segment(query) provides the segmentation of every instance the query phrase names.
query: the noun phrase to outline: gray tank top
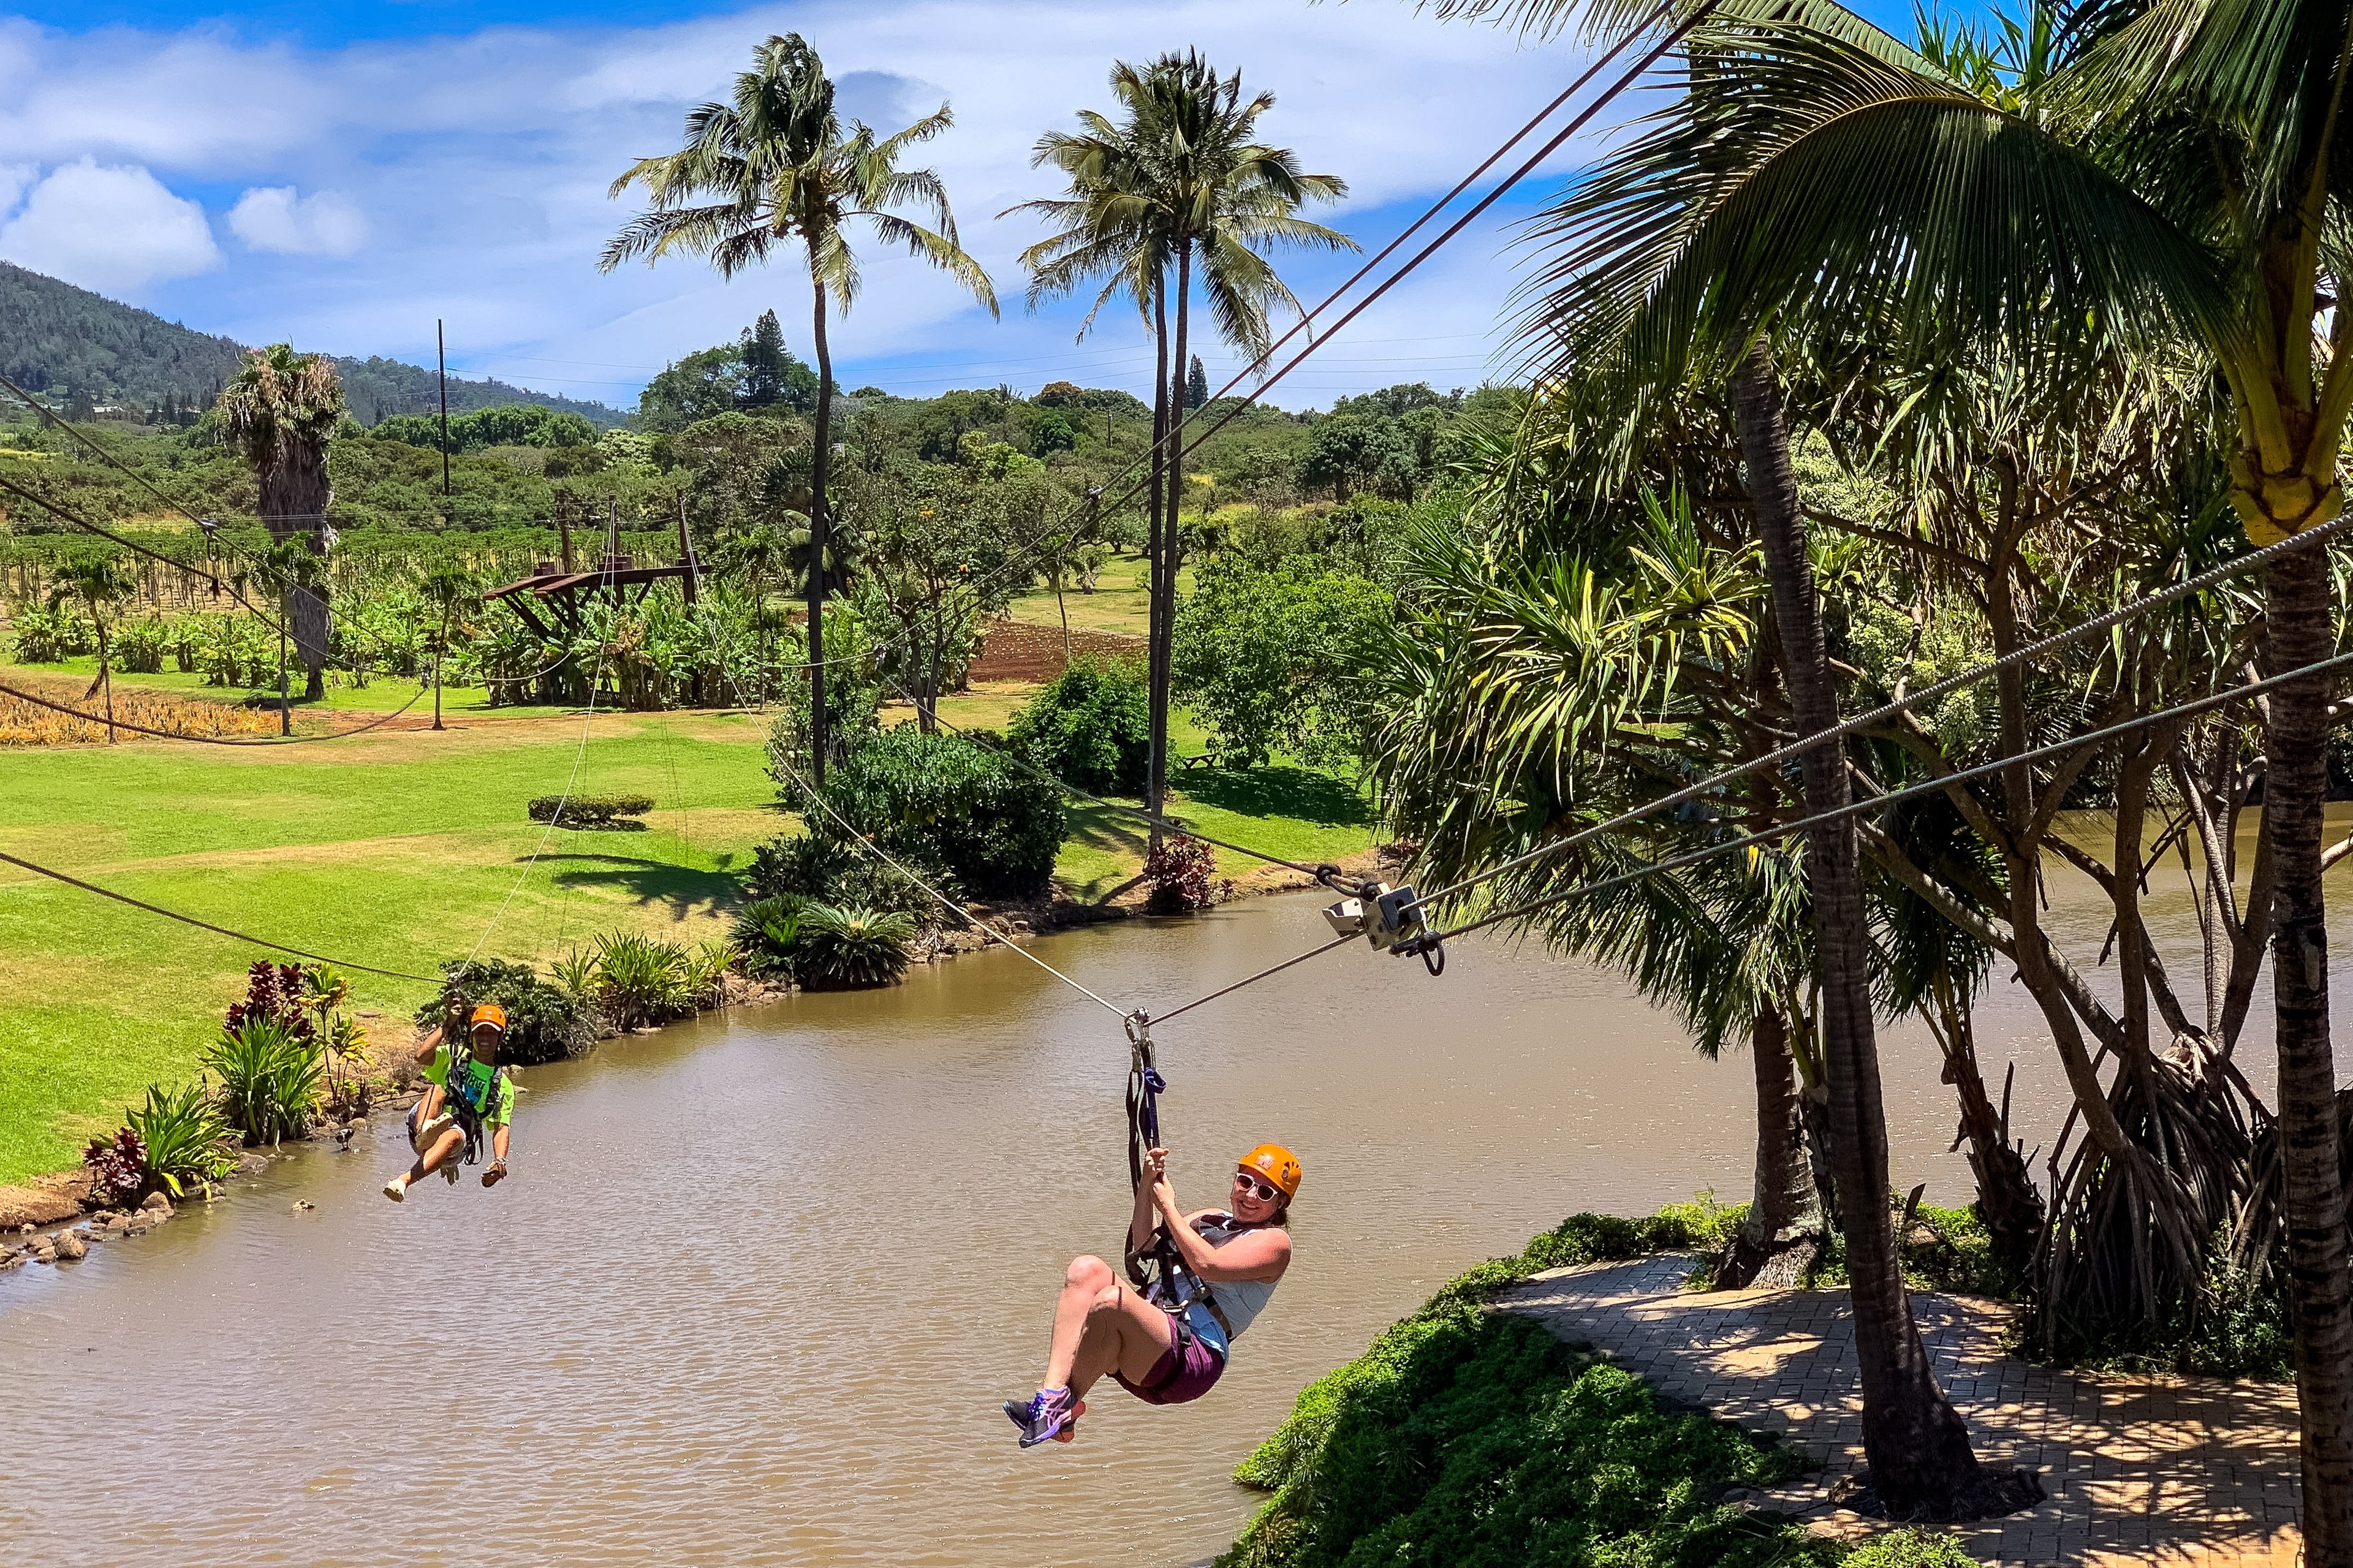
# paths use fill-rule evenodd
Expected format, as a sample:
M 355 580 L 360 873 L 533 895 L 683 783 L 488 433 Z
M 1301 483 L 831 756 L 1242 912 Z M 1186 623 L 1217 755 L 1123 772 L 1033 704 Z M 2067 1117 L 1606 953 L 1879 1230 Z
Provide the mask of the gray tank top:
M 1226 1321 L 1230 1338 L 1239 1338 L 1270 1300 L 1279 1280 L 1208 1283 L 1207 1287 Z M 1216 1248 L 1253 1228 L 1235 1226 L 1229 1213 L 1199 1216 L 1193 1224 L 1198 1234 Z

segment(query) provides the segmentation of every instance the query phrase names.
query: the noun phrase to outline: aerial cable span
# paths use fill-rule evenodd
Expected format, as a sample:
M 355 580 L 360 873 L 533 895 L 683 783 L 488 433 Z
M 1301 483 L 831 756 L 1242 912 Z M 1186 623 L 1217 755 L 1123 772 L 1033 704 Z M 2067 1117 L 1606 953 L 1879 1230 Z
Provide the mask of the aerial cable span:
M 438 984 L 438 978 L 386 969 L 332 957 L 270 941 L 186 915 L 81 879 L 61 871 L 0 851 L 0 861 L 64 884 L 158 916 L 254 946 L 330 965 L 387 977 Z

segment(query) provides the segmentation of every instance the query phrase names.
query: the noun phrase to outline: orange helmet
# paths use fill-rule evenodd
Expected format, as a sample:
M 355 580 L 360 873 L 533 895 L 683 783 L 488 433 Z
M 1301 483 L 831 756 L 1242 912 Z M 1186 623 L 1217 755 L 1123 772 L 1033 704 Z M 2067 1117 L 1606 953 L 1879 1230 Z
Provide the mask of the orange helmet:
M 1282 1193 L 1287 1199 L 1295 1197 L 1302 1177 L 1302 1167 L 1296 1156 L 1282 1145 L 1269 1142 L 1257 1145 L 1237 1162 L 1240 1168 L 1261 1175 Z
M 503 1007 L 494 1002 L 486 1002 L 472 1009 L 469 1025 L 469 1029 L 487 1024 L 496 1027 L 502 1036 L 507 1027 L 507 1016 Z

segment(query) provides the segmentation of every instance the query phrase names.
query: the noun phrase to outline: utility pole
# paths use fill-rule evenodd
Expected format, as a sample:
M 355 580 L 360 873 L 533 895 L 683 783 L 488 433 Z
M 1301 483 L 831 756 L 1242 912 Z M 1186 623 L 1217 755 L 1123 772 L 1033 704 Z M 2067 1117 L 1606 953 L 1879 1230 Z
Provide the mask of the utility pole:
M 442 321 L 437 318 L 437 355 L 438 373 L 440 443 L 442 460 L 445 502 L 450 494 L 448 418 L 447 392 L 446 347 Z

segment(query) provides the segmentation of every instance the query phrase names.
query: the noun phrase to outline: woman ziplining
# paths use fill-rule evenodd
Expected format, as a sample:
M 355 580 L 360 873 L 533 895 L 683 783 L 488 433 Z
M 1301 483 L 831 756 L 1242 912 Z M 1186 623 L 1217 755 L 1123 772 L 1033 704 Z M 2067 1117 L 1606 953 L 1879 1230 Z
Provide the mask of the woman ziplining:
M 452 1185 L 459 1180 L 461 1163 L 472 1163 L 479 1157 L 484 1129 L 490 1130 L 493 1160 L 480 1180 L 486 1189 L 505 1178 L 512 1108 L 518 1089 L 511 1068 L 500 1066 L 497 1058 L 506 1029 L 506 1014 L 497 1003 L 484 1003 L 473 1008 L 455 1047 L 448 1043 L 456 1016 L 420 1042 L 416 1057 L 428 1086 L 425 1095 L 410 1109 L 406 1125 L 416 1160 L 409 1170 L 386 1182 L 383 1193 L 394 1202 L 404 1202 L 409 1186 L 439 1170 Z
M 1057 1305 L 1048 1365 L 1038 1394 L 1003 1405 L 1024 1449 L 1049 1440 L 1071 1441 L 1086 1392 L 1105 1373 L 1147 1405 L 1174 1405 L 1198 1399 L 1217 1383 L 1228 1362 L 1232 1345 L 1263 1310 L 1293 1258 L 1292 1241 L 1284 1227 L 1302 1175 L 1299 1161 L 1282 1145 L 1262 1142 L 1238 1160 L 1227 1209 L 1182 1212 L 1167 1175 L 1167 1150 L 1155 1146 L 1146 1152 L 1127 1239 L 1130 1260 L 1155 1255 L 1159 1264 L 1147 1283 L 1131 1286 L 1098 1257 L 1082 1257 L 1070 1264 Z

